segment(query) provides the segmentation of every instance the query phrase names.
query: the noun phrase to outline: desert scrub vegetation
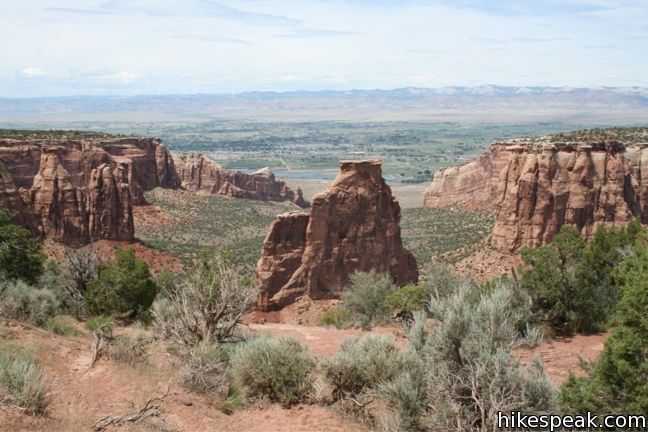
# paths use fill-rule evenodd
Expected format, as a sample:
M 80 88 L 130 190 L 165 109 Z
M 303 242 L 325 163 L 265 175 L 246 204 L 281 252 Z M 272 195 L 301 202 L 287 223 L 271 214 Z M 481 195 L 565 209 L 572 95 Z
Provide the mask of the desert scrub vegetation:
M 603 414 L 612 412 L 648 415 L 648 356 L 646 348 L 648 344 L 648 261 L 648 238 L 644 234 L 639 240 L 632 254 L 627 255 L 613 271 L 612 276 L 621 294 L 616 313 L 616 325 L 610 337 L 605 343 L 603 352 L 595 363 L 589 365 L 587 376 L 578 378 L 573 375 L 562 385 L 559 399 L 562 411 L 569 414 L 590 411 L 597 414 Z
M 43 271 L 43 264 L 45 260 L 45 255 L 40 251 L 41 244 L 39 239 L 33 237 L 29 231 L 13 223 L 14 215 L 8 211 L 0 204 L 0 280 L 14 280 L 19 279 L 31 284 L 34 284 Z
M 214 196 L 199 195 L 187 192 L 157 189 L 145 194 L 147 201 L 160 207 L 169 216 L 170 222 L 164 225 L 154 224 L 136 223 L 136 236 L 148 245 L 182 259 L 185 264 L 189 264 L 204 253 L 218 249 L 231 251 L 234 262 L 245 273 L 253 274 L 262 244 L 269 228 L 277 214 L 296 209 L 294 205 L 287 203 L 269 202 Z
M 407 208 L 402 210 L 401 231 L 404 246 L 413 253 L 419 265 L 425 270 L 430 266 L 432 258 L 478 244 L 490 234 L 494 220 L 494 214 L 487 212 L 470 212 L 451 207 L 442 209 L 422 208 Z
M 59 304 L 57 297 L 53 291 L 48 289 L 40 289 L 30 285 L 20 280 L 0 282 L 0 315 L 7 318 L 23 321 L 38 326 L 44 325 L 48 320 L 56 315 Z
M 267 398 L 272 402 L 276 402 L 288 407 L 308 400 L 313 388 L 312 373 L 316 365 L 315 360 L 304 345 L 295 338 L 286 336 L 272 337 L 263 335 L 249 339 L 235 348 L 230 358 L 231 368 L 232 384 L 234 391 L 251 398 Z
M 146 348 L 152 341 L 141 336 L 133 339 L 126 335 L 118 335 L 111 339 L 106 349 L 106 356 L 112 360 L 133 367 L 143 366 L 147 364 L 148 360 L 148 353 Z
M 347 289 L 342 296 L 342 302 L 334 307 L 327 309 L 320 319 L 320 325 L 333 326 L 340 328 L 353 326 L 368 329 L 376 325 L 387 324 L 391 321 L 397 320 L 407 325 L 412 321 L 414 313 L 420 311 L 427 312 L 431 297 L 439 299 L 447 297 L 460 281 L 471 283 L 458 277 L 445 265 L 438 264 L 428 268 L 423 281 L 415 285 L 410 285 L 400 288 L 393 284 L 389 275 L 375 272 L 357 272 L 351 275 Z
M 147 262 L 136 257 L 133 248 L 118 248 L 115 252 L 115 259 L 98 265 L 97 278 L 91 281 L 83 297 L 87 311 L 93 315 L 120 315 L 126 318 L 138 318 L 143 321 L 150 321 L 149 309 L 158 293 L 159 289 L 153 280 Z
M 240 276 L 237 268 L 231 264 L 225 254 L 217 253 L 202 255 L 187 272 L 178 284 L 168 286 L 164 296 L 157 300 L 153 308 L 154 328 L 160 337 L 182 345 L 193 346 L 199 343 L 222 343 L 237 338 L 236 330 L 244 314 L 251 310 L 255 292 L 250 281 Z
M 57 315 L 50 319 L 45 323 L 43 327 L 47 330 L 52 332 L 58 335 L 65 336 L 74 336 L 79 334 L 75 326 L 75 320 L 73 317 L 66 315 Z
M 29 414 L 38 415 L 43 415 L 50 401 L 47 386 L 47 382 L 44 373 L 35 361 L 31 352 L 19 354 L 11 354 L 4 352 L 0 352 L 0 403 L 13 404 L 26 410 Z
M 528 305 L 513 284 L 501 280 L 485 289 L 467 281 L 457 280 L 453 286 L 431 295 L 427 310 L 414 312 L 413 322 L 409 328 L 406 346 L 402 349 L 389 337 L 370 334 L 345 342 L 340 353 L 324 366 L 326 379 L 332 389 L 333 400 L 346 411 L 356 415 L 373 429 L 389 423 L 391 430 L 489 431 L 494 429 L 498 411 L 516 410 L 547 414 L 556 408 L 554 390 L 546 376 L 541 362 L 535 360 L 526 368 L 521 366 L 513 350 L 537 342 L 537 332 L 527 325 Z
M 341 351 L 324 365 L 324 373 L 332 388 L 333 400 L 338 401 L 352 398 L 357 399 L 362 395 L 377 389 L 381 385 L 397 376 L 402 370 L 404 366 L 404 360 L 400 349 L 392 336 L 368 333 L 364 335 L 348 339 L 342 343 Z
M 343 328 L 346 324 L 348 319 L 348 311 L 338 305 L 326 309 L 319 319 L 318 325 L 323 326 L 332 326 L 339 329 Z
M 624 257 L 634 254 L 639 244 L 646 235 L 646 231 L 636 219 L 623 228 L 609 228 L 602 225 L 598 227 L 591 241 L 586 244 L 574 227 L 564 225 L 551 244 L 536 249 L 524 248 L 521 252 L 524 264 L 520 281 L 521 286 L 531 297 L 534 320 L 551 332 L 567 335 L 577 332 L 592 333 L 605 330 L 613 318 L 621 291 L 617 280 L 613 277 L 615 270 Z
M 346 321 L 351 325 L 368 329 L 375 325 L 385 324 L 389 322 L 390 318 L 388 309 L 385 305 L 385 301 L 388 296 L 397 289 L 388 274 L 382 274 L 371 271 L 369 272 L 356 272 L 350 276 L 348 288 L 343 294 L 341 307 L 346 313 Z
M 182 386 L 191 391 L 208 395 L 220 399 L 226 399 L 229 389 L 229 375 L 230 371 L 229 360 L 229 353 L 226 347 L 219 345 L 214 345 L 202 343 L 193 347 L 190 353 L 180 371 L 179 380 Z
M 114 327 L 115 326 L 114 319 L 111 317 L 104 316 L 98 315 L 100 316 L 95 316 L 89 317 L 84 326 L 85 329 L 91 332 L 94 332 L 100 329 L 102 326 L 107 325 Z

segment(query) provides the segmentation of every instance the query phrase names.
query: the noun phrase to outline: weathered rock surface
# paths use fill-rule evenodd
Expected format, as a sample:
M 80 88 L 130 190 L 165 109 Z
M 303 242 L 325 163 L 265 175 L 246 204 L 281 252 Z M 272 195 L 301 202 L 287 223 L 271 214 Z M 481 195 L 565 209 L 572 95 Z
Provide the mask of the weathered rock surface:
M 17 221 L 36 234 L 67 244 L 77 246 L 101 239 L 132 241 L 134 231 L 132 207 L 134 202 L 133 191 L 143 189 L 136 179 L 143 179 L 147 186 L 170 186 L 174 184 L 172 179 L 156 177 L 156 168 L 149 176 L 147 164 L 142 161 L 145 150 L 159 148 L 158 153 L 166 153 L 165 149 L 158 140 L 147 138 L 110 138 L 89 135 L 81 139 L 50 138 L 10 139 L 0 139 L 0 202 L 11 210 L 17 213 Z M 125 157 L 129 151 L 133 159 Z M 157 165 L 154 158 L 151 165 Z M 109 151 L 115 151 L 114 157 Z
M 648 221 L 648 129 L 613 129 L 584 131 L 532 139 L 515 139 L 493 144 L 488 151 L 477 159 L 462 166 L 441 170 L 436 173 L 423 201 L 426 207 L 441 207 L 449 205 L 460 205 L 470 208 L 497 208 L 497 214 L 492 235 L 492 246 L 502 252 L 513 252 L 523 246 L 536 247 L 550 242 L 565 223 L 575 226 L 585 238 L 590 238 L 598 224 L 623 224 L 638 216 L 644 224 Z
M 348 277 L 355 271 L 373 271 L 389 273 L 396 284 L 401 285 L 418 280 L 417 264 L 412 254 L 403 248 L 400 233 L 400 207 L 382 176 L 380 161 L 370 160 L 366 161 L 341 161 L 340 166 L 341 172 L 327 190 L 317 195 L 312 201 L 310 213 L 296 212 L 280 215 L 274 223 L 263 245 L 262 254 L 257 267 L 257 284 L 259 291 L 257 306 L 259 310 L 277 309 L 293 302 L 300 297 L 307 296 L 313 299 L 339 298 L 348 283 Z
M 199 155 L 180 155 L 173 157 L 158 138 L 127 137 L 77 132 L 13 132 L 6 138 L 0 138 L 0 203 L 16 213 L 16 221 L 36 234 L 70 245 L 81 245 L 101 239 L 125 241 L 133 240 L 134 230 L 132 206 L 145 203 L 144 192 L 158 187 L 176 189 L 184 187 L 191 191 L 263 200 L 291 201 L 302 207 L 308 206 L 300 191 L 294 192 L 267 169 L 249 175 L 220 168 L 216 163 Z
M 239 171 L 225 169 L 209 158 L 200 154 L 173 154 L 174 161 L 183 188 L 199 193 L 269 201 L 290 201 L 303 208 L 308 207 L 308 202 L 304 199 L 300 188 L 296 193 L 287 186 L 285 182 L 276 180 L 274 175 L 267 167 L 251 174 L 246 174 Z

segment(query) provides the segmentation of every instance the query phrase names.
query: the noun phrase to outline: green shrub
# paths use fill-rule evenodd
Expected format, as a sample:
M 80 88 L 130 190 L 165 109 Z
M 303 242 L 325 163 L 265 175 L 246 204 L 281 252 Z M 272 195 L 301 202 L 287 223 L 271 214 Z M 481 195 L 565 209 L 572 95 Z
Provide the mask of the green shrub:
M 58 300 L 55 294 L 49 289 L 38 289 L 19 280 L 0 283 L 0 316 L 27 322 L 38 326 L 42 326 L 51 318 L 55 315 L 58 309 Z
M 93 332 L 97 330 L 105 324 L 110 324 L 113 326 L 115 325 L 113 319 L 109 317 L 98 315 L 100 316 L 93 316 L 88 319 L 84 326 L 86 330 Z
M 7 210 L 0 206 L 0 248 L 0 280 L 5 279 L 19 279 L 31 284 L 36 283 L 43 270 L 44 255 L 40 251 L 40 241 L 32 236 L 28 231 L 21 227 L 12 223 L 13 216 Z
M 392 379 L 403 370 L 405 364 L 403 356 L 393 337 L 384 335 L 367 333 L 361 336 L 348 339 L 344 342 L 338 355 L 324 365 L 326 379 L 332 385 L 334 401 L 348 398 L 354 398 L 368 390 L 375 389 L 380 385 Z
M 408 431 L 423 430 L 429 430 L 425 426 L 425 411 L 427 407 L 426 389 L 425 382 L 421 377 L 420 370 L 407 368 L 392 379 L 382 384 L 380 388 L 380 392 L 386 399 L 400 417 L 399 425 L 400 429 Z
M 393 283 L 389 275 L 385 274 L 380 274 L 373 271 L 365 273 L 357 272 L 350 276 L 350 284 L 347 291 L 342 295 L 342 307 L 348 311 L 349 315 L 348 321 L 353 325 L 365 328 L 370 328 L 374 325 L 387 324 L 390 319 L 389 312 L 384 304 L 386 299 L 397 287 Z
M 63 315 L 57 315 L 46 322 L 44 326 L 45 329 L 54 333 L 58 335 L 65 336 L 72 336 L 78 334 L 78 333 L 75 327 L 75 320 L 71 316 Z
M 349 315 L 347 310 L 340 306 L 336 306 L 328 309 L 323 313 L 319 320 L 318 324 L 322 326 L 332 326 L 340 329 L 344 327 Z
M 433 299 L 429 308 L 438 322 L 428 329 L 421 315 L 417 316 L 408 339 L 408 354 L 418 356 L 421 372 L 412 376 L 425 382 L 425 412 L 419 413 L 419 418 L 425 418 L 430 424 L 430 430 L 455 430 L 458 425 L 471 425 L 460 430 L 495 430 L 498 411 L 506 412 L 516 410 L 538 413 L 548 413 L 555 410 L 553 387 L 546 376 L 541 362 L 534 360 L 525 370 L 512 352 L 524 342 L 518 329 L 525 313 L 517 304 L 517 293 L 509 286 L 500 283 L 490 291 L 479 294 L 476 300 L 473 286 L 464 283 L 459 285 L 452 295 L 444 299 Z M 401 414 L 404 418 L 411 417 L 416 406 L 405 393 L 401 401 L 407 412 Z
M 118 314 L 133 318 L 138 317 L 145 317 L 158 292 L 158 287 L 151 278 L 148 264 L 143 260 L 137 258 L 132 248 L 117 249 L 115 253 L 117 259 L 99 266 L 97 279 L 91 282 L 87 290 L 84 294 L 84 299 L 89 313 L 96 315 L 109 315 Z
M 428 287 L 424 285 L 407 285 L 407 286 L 392 292 L 385 298 L 385 306 L 390 313 L 391 314 L 397 313 L 402 315 L 411 316 L 414 312 L 427 310 L 431 295 Z
M 612 272 L 623 257 L 632 251 L 637 240 L 645 232 L 638 221 L 633 221 L 623 228 L 608 228 L 603 225 L 598 227 L 591 241 L 586 245 L 574 227 L 564 225 L 551 244 L 536 249 L 524 248 L 521 252 L 523 260 L 528 267 L 522 273 L 521 286 L 532 297 L 533 311 L 536 322 L 549 326 L 558 334 L 569 334 L 575 331 L 589 333 L 604 330 L 613 314 L 619 297 L 618 287 L 612 276 Z
M 617 311 L 617 325 L 606 342 L 602 353 L 591 371 L 591 375 L 583 378 L 570 377 L 561 388 L 560 402 L 562 411 L 569 413 L 589 411 L 600 414 L 614 412 L 648 415 L 648 356 L 646 347 L 648 346 L 648 310 L 648 245 L 638 245 L 634 253 L 625 258 L 613 272 L 613 276 L 619 287 L 622 294 Z
M 303 344 L 294 338 L 285 336 L 274 338 L 267 336 L 261 336 L 247 341 L 239 346 L 233 353 L 231 357 L 232 378 L 235 391 L 239 391 L 243 394 L 258 398 L 266 397 L 271 401 L 280 403 L 286 407 L 303 401 L 307 399 L 312 389 L 311 373 L 316 364 L 314 359 Z
M 228 355 L 221 346 L 204 344 L 199 344 L 192 349 L 189 357 L 180 372 L 180 383 L 186 388 L 191 391 L 221 398 L 227 397 L 228 389 L 228 378 L 229 372 Z
M 49 398 L 47 392 L 47 386 L 45 377 L 41 369 L 35 361 L 30 353 L 19 355 L 11 355 L 0 351 L 0 402 L 7 401 L 25 409 L 28 413 L 33 414 L 40 415 L 44 413 L 49 403 Z

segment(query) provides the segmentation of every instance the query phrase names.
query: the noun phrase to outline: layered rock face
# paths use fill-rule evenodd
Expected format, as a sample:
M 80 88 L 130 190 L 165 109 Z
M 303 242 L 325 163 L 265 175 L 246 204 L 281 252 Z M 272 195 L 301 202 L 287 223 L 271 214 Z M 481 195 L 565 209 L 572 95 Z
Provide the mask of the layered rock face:
M 496 143 L 483 155 L 474 161 L 459 167 L 442 170 L 436 173 L 432 183 L 425 196 L 425 207 L 439 207 L 456 204 L 468 207 L 497 208 L 497 213 L 491 240 L 493 248 L 505 252 L 513 252 L 523 246 L 537 247 L 550 242 L 565 223 L 575 226 L 585 238 L 590 238 L 598 224 L 623 224 L 638 216 L 644 224 L 648 220 L 648 131 L 633 129 L 620 136 L 618 130 L 596 130 L 531 139 L 517 139 Z
M 234 170 L 226 170 L 209 158 L 199 154 L 176 154 L 173 159 L 183 188 L 200 193 L 270 201 L 290 201 L 303 208 L 308 207 L 308 202 L 304 199 L 300 189 L 295 193 L 282 181 L 277 180 L 268 167 L 248 175 Z
M 176 170 L 173 158 L 159 138 L 129 138 L 101 141 L 99 144 L 117 163 L 122 164 L 127 168 L 127 175 L 134 204 L 145 204 L 144 192 L 158 187 L 176 189 L 181 188 L 181 180 Z
M 132 179 L 141 178 L 161 186 L 173 185 L 173 180 L 149 178 L 147 171 L 150 167 L 136 160 L 145 152 L 141 148 L 159 148 L 162 153 L 167 151 L 157 140 L 132 138 L 107 141 L 97 138 L 79 140 L 53 139 L 31 139 L 27 140 L 7 139 L 0 140 L 0 201 L 7 207 L 17 213 L 17 222 L 30 229 L 33 233 L 70 245 L 78 246 L 101 239 L 132 241 L 134 232 L 132 206 L 134 202 L 133 191 L 142 191 L 142 186 Z M 129 160 L 125 154 L 127 149 L 134 158 Z M 106 150 L 116 151 L 115 157 Z
M 257 285 L 259 289 L 257 308 L 264 311 L 280 308 L 303 296 L 313 299 L 339 298 L 346 286 L 350 275 L 355 271 L 375 271 L 389 273 L 396 284 L 401 285 L 418 280 L 417 264 L 412 254 L 403 247 L 400 234 L 400 207 L 382 176 L 380 161 L 371 160 L 367 161 L 341 161 L 340 173 L 328 189 L 312 200 L 310 213 L 296 212 L 280 215 L 274 223 L 263 245 L 262 254 L 257 266 Z

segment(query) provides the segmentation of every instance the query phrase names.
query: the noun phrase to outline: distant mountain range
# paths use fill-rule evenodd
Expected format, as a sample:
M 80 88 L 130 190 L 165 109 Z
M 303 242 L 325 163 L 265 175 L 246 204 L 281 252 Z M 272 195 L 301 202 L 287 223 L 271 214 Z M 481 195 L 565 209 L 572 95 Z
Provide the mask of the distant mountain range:
M 522 121 L 547 122 L 621 124 L 648 124 L 648 88 L 630 87 L 575 88 L 571 87 L 514 87 L 486 85 L 477 87 L 409 88 L 379 90 L 264 92 L 252 92 L 237 94 L 153 95 L 125 97 L 107 96 L 87 96 L 16 99 L 0 98 L 0 122 L 77 121 L 151 121 L 172 120 L 195 121 L 218 119 L 242 119 L 279 121 L 344 120 L 391 120 L 481 122 L 518 122 Z

